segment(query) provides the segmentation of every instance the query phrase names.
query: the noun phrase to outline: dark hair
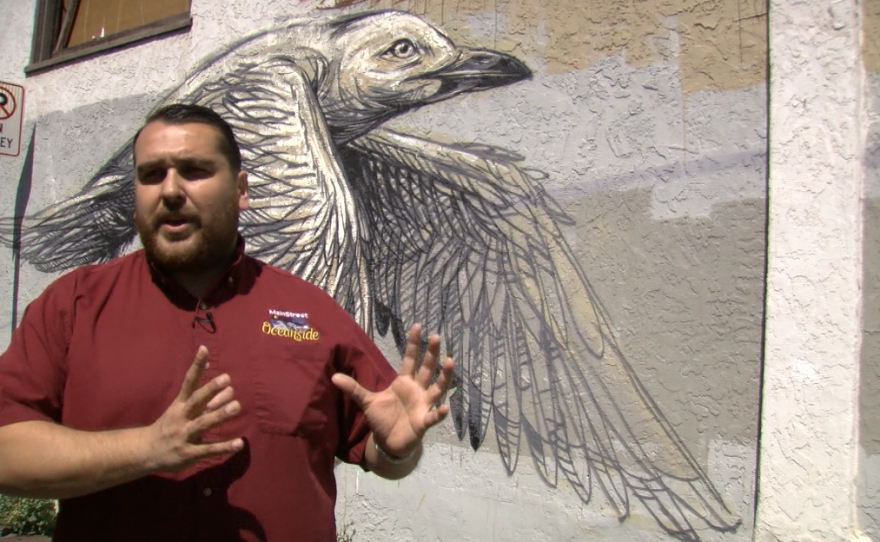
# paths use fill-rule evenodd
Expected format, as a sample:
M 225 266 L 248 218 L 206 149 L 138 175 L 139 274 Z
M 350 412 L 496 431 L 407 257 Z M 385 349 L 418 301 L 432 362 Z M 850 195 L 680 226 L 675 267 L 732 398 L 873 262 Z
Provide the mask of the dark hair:
M 241 171 L 241 153 L 233 132 L 229 124 L 210 108 L 194 104 L 178 103 L 164 106 L 148 116 L 142 127 L 136 132 L 132 145 L 132 152 L 140 134 L 147 125 L 154 122 L 160 122 L 172 125 L 178 125 L 190 123 L 198 123 L 210 125 L 218 130 L 222 136 L 219 142 L 219 150 L 227 160 L 232 170 L 236 174 Z

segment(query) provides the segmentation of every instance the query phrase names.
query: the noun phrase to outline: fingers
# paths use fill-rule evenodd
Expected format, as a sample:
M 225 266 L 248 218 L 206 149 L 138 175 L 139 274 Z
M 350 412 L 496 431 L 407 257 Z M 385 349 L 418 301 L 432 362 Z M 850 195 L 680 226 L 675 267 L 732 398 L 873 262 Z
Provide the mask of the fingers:
M 407 341 L 401 366 L 398 374 L 401 376 L 408 376 L 412 377 L 415 373 L 415 369 L 419 356 L 419 352 L 421 345 L 421 326 L 416 323 L 411 326 L 407 335 Z
M 241 412 L 241 407 L 238 401 L 234 400 L 219 409 L 204 413 L 190 422 L 187 431 L 188 436 L 187 440 L 192 443 L 199 443 L 203 435 L 212 429 L 219 426 L 237 416 Z
M 231 380 L 228 374 L 223 374 L 213 379 L 191 394 L 190 398 L 186 402 L 184 408 L 184 413 L 190 420 L 200 415 L 206 409 L 207 405 L 228 388 L 232 388 L 230 387 Z M 217 407 L 221 404 L 218 400 Z M 232 392 L 226 392 L 227 394 Z
M 440 374 L 434 384 L 433 393 L 437 396 L 431 399 L 434 403 L 441 398 L 448 390 L 454 375 L 454 361 L 451 357 L 447 357 L 443 362 Z
M 233 454 L 241 451 L 244 447 L 244 440 L 241 438 L 236 438 L 231 440 L 222 442 L 205 444 L 199 446 L 199 456 L 204 457 Z
M 441 421 L 446 417 L 449 411 L 449 406 L 445 404 L 437 408 L 426 413 L 424 418 L 425 428 L 427 430 Z
M 420 385 L 426 389 L 430 386 L 434 379 L 439 356 L 440 340 L 439 336 L 435 334 L 431 334 L 428 338 L 428 347 L 422 364 L 415 378 Z
M 193 363 L 188 370 L 183 381 L 178 398 L 183 401 L 187 401 L 197 388 L 199 381 L 204 370 L 208 364 L 208 359 L 209 355 L 208 350 L 205 346 L 200 346 L 197 351 Z
M 331 376 L 332 383 L 345 394 L 351 397 L 359 407 L 363 410 L 373 393 L 359 385 L 353 378 L 342 373 L 337 373 Z
M 228 455 L 232 455 L 241 451 L 245 446 L 245 442 L 243 438 L 236 438 L 227 441 L 195 444 L 188 445 L 185 450 L 181 452 L 181 458 L 176 465 L 172 466 L 169 470 L 173 472 L 181 470 L 201 459 L 214 456 Z
M 231 385 L 224 388 L 207 403 L 204 410 L 211 411 L 216 410 L 230 402 L 234 397 L 234 391 Z
M 204 385 L 196 389 L 203 373 L 207 367 L 209 354 L 206 347 L 200 346 L 197 352 L 193 363 L 188 371 L 181 389 L 180 399 L 184 400 L 182 412 L 186 420 L 190 420 L 186 427 L 186 440 L 191 443 L 200 443 L 203 434 L 237 416 L 241 410 L 241 406 L 234 398 L 234 391 L 231 385 L 231 377 L 226 373 L 213 379 Z

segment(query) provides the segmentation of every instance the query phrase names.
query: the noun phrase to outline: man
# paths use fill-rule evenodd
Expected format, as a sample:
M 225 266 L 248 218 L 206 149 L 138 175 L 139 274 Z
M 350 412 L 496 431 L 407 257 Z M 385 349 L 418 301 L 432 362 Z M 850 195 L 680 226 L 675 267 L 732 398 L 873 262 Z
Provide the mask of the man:
M 410 473 L 419 459 L 423 434 L 446 415 L 448 406 L 438 406 L 451 380 L 453 360 L 443 360 L 438 378 L 439 338 L 430 335 L 424 360 L 419 369 L 420 327 L 411 328 L 402 365 L 397 376 L 375 346 L 345 311 L 323 292 L 288 273 L 244 256 L 244 241 L 237 233 L 238 213 L 248 207 L 248 182 L 231 128 L 212 111 L 198 106 L 172 105 L 153 113 L 135 139 L 135 221 L 144 249 L 102 265 L 82 267 L 58 279 L 29 307 L 0 362 L 0 493 L 62 499 L 54 540 L 65 541 L 334 541 L 334 456 L 394 480 Z

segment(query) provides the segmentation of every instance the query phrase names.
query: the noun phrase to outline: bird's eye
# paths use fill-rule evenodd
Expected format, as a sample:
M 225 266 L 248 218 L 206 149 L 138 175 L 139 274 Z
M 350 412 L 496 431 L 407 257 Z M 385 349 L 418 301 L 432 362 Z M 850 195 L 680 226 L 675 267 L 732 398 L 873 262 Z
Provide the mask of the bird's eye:
M 387 49 L 383 56 L 391 55 L 392 56 L 399 59 L 407 59 L 412 57 L 417 54 L 418 49 L 414 43 L 408 39 L 402 39 L 393 43 L 389 49 Z

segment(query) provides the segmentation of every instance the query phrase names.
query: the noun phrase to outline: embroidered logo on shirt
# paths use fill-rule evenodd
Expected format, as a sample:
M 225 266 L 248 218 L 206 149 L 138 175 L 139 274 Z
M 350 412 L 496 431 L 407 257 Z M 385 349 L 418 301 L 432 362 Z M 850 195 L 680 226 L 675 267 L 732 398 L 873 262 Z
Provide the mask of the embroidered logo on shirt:
M 299 313 L 269 309 L 269 321 L 264 321 L 261 330 L 264 334 L 288 338 L 297 341 L 315 341 L 319 339 L 319 332 L 310 327 L 308 321 L 308 313 Z

